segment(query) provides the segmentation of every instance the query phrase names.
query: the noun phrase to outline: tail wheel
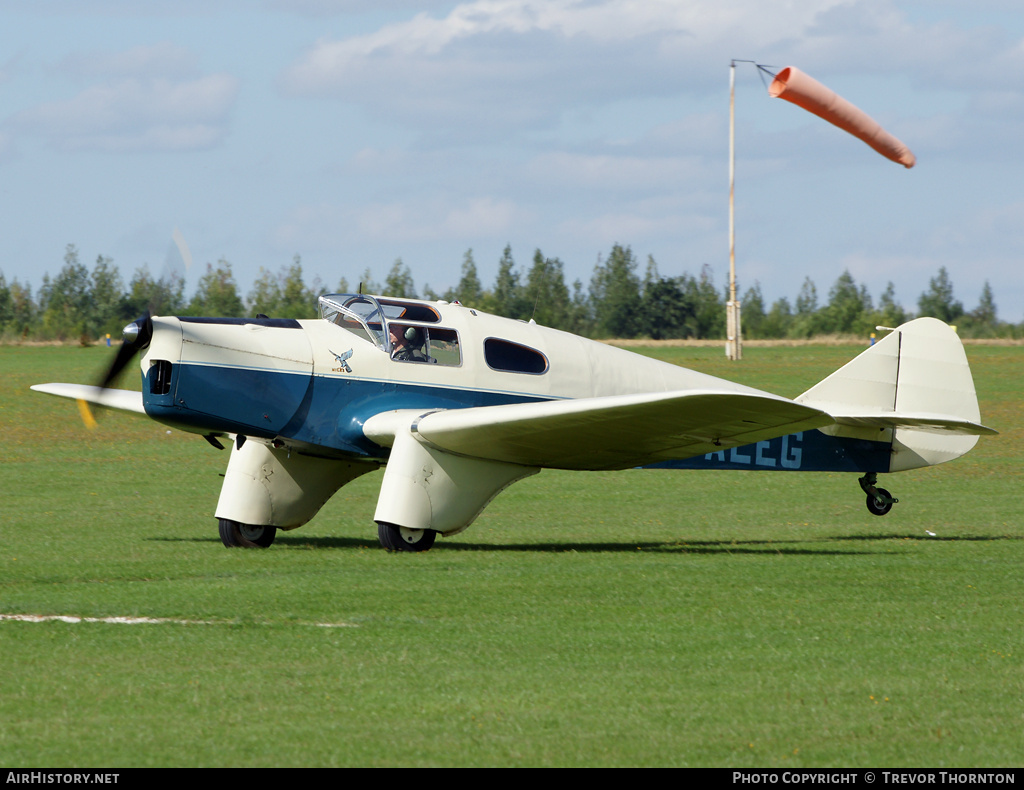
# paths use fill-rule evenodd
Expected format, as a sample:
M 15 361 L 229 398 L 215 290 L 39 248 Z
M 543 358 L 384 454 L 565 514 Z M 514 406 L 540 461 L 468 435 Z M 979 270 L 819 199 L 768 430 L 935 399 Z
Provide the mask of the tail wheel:
M 437 535 L 436 531 L 428 529 L 411 529 L 384 522 L 378 522 L 378 538 L 381 545 L 390 551 L 420 552 L 429 550 L 433 545 Z
M 249 525 L 226 519 L 219 519 L 219 531 L 222 542 L 227 547 L 265 548 L 271 546 L 275 539 L 277 528 L 271 525 Z
M 889 491 L 883 488 L 876 488 L 877 495 L 868 494 L 866 502 L 868 510 L 873 514 L 877 516 L 884 516 L 891 510 L 895 501 L 892 497 Z

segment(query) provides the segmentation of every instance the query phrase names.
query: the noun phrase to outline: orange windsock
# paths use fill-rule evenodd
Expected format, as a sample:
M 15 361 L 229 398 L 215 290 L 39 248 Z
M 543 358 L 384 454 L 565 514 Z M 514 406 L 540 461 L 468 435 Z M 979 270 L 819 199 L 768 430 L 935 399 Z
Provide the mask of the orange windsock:
M 880 125 L 864 112 L 813 78 L 793 67 L 786 67 L 777 74 L 769 87 L 769 96 L 785 99 L 826 120 L 860 139 L 884 156 L 909 168 L 914 166 L 917 159 L 904 143 L 884 130 Z

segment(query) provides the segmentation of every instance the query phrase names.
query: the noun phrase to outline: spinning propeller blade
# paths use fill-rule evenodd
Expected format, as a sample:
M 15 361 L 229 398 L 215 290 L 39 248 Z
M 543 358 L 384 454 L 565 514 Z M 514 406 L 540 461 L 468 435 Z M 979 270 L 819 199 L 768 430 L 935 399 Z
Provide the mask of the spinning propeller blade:
M 137 354 L 148 346 L 152 338 L 153 330 L 152 318 L 149 310 L 123 329 L 124 341 L 110 367 L 97 385 L 104 389 L 108 389 Z M 97 424 L 88 402 L 84 400 L 77 401 L 82 418 L 87 428 L 94 429 Z

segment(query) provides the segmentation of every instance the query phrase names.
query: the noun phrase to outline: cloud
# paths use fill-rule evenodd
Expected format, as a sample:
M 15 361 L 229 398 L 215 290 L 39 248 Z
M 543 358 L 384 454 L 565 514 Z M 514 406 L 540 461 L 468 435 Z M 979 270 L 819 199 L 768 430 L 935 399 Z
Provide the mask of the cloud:
M 654 0 L 640 4 L 623 2 L 583 2 L 579 0 L 479 0 L 459 5 L 443 18 L 420 14 L 408 21 L 383 27 L 370 34 L 339 39 L 321 39 L 282 75 L 281 85 L 288 94 L 302 96 L 330 96 L 360 104 L 375 116 L 398 121 L 426 123 L 450 132 L 472 128 L 490 135 L 501 134 L 503 129 L 551 126 L 566 108 L 597 105 L 610 99 L 661 95 L 695 89 L 703 92 L 708 86 L 688 82 L 685 70 L 714 57 L 719 76 L 724 68 L 720 48 L 744 23 L 745 9 L 736 5 Z M 839 0 L 804 0 L 796 5 L 830 6 Z
M 240 81 L 230 74 L 197 75 L 194 58 L 188 51 L 170 44 L 160 44 L 150 47 L 140 47 L 114 54 L 81 54 L 70 56 L 63 61 L 61 69 L 95 81 L 71 98 L 46 102 L 19 112 L 8 120 L 7 127 L 17 136 L 35 136 L 62 150 L 89 150 L 110 152 L 173 151 L 204 149 L 220 144 L 227 132 L 229 118 L 239 91 Z
M 874 74 L 935 90 L 1003 90 L 1021 96 L 1017 77 L 1024 66 L 1024 47 L 999 28 L 916 22 L 890 0 L 792 0 L 783 9 L 750 0 L 726 3 L 686 0 L 476 0 L 459 4 L 443 17 L 424 13 L 366 34 L 318 40 L 281 75 L 280 86 L 290 96 L 335 98 L 361 107 L 372 117 L 414 129 L 434 144 L 500 139 L 556 128 L 568 111 L 667 96 L 704 100 L 722 90 L 730 57 L 751 57 L 780 66 L 792 61 L 827 82 L 832 78 L 861 79 Z

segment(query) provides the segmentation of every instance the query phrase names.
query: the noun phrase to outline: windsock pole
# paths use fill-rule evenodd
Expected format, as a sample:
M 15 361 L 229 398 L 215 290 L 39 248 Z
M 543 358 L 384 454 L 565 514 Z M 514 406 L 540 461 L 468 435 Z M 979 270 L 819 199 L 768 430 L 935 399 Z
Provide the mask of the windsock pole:
M 740 313 L 740 305 L 736 293 L 735 248 L 735 82 L 736 60 L 732 60 L 730 67 L 730 111 L 729 144 L 730 148 L 729 161 L 729 299 L 726 306 L 727 316 L 727 327 L 726 356 L 729 360 L 742 360 L 742 347 Z

